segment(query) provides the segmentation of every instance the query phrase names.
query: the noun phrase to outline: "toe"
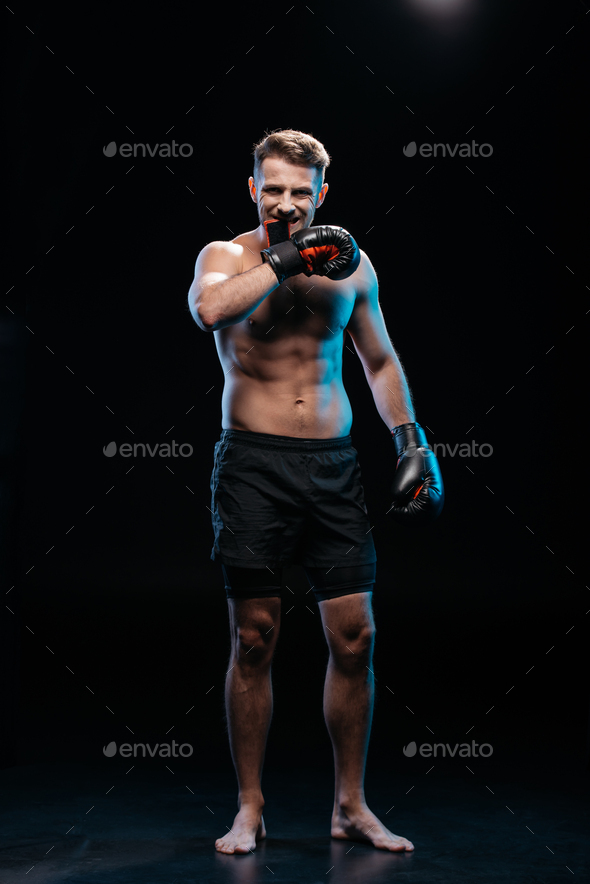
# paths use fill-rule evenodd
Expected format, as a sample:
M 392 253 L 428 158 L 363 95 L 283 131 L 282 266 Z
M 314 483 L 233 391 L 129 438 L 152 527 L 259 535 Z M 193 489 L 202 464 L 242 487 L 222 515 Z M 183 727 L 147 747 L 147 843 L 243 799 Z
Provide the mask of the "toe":
M 410 851 L 414 850 L 414 846 L 412 842 L 402 836 L 398 836 L 391 832 L 387 829 L 385 829 L 388 836 L 394 843 L 394 847 L 389 849 L 402 850 L 406 850 Z

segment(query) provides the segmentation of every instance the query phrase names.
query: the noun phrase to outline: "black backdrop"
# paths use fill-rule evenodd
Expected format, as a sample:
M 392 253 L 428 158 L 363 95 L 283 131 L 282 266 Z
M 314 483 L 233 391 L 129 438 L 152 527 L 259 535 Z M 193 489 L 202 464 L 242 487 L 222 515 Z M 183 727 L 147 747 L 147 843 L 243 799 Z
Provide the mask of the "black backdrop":
M 271 128 L 296 127 L 319 137 L 332 157 L 327 200 L 315 220 L 347 227 L 377 268 L 383 312 L 431 443 L 491 445 L 489 457 L 440 456 L 448 500 L 437 524 L 411 532 L 386 520 L 394 451 L 349 340 L 343 375 L 354 410 L 353 428 L 379 560 L 376 590 L 376 707 L 368 768 L 404 763 L 401 747 L 412 740 L 490 742 L 496 764 L 578 772 L 587 766 L 588 712 L 588 579 L 585 507 L 587 295 L 589 291 L 585 119 L 589 19 L 581 2 L 467 3 L 444 18 L 409 0 L 394 4 L 277 4 L 263 7 L 108 5 L 13 5 L 6 11 L 9 227 L 7 291 L 2 321 L 6 375 L 2 445 L 4 542 L 2 675 L 4 682 L 2 765 L 69 759 L 99 761 L 108 741 L 189 741 L 198 764 L 231 765 L 222 718 L 224 677 L 229 649 L 226 603 L 219 567 L 210 561 L 209 483 L 223 380 L 212 336 L 197 329 L 185 302 L 196 257 L 205 244 L 257 226 L 247 187 L 253 143 Z M 320 709 L 326 646 L 304 576 L 297 568 L 286 574 L 295 608 L 284 616 L 274 667 L 275 713 L 266 763 L 330 763 L 330 746 Z M 162 444 L 173 440 L 194 446 L 192 457 L 105 457 L 103 450 L 111 441 Z M 160 145 L 172 141 L 193 146 L 191 157 L 104 156 L 111 141 Z M 492 144 L 491 157 L 404 156 L 408 143 L 462 143 Z

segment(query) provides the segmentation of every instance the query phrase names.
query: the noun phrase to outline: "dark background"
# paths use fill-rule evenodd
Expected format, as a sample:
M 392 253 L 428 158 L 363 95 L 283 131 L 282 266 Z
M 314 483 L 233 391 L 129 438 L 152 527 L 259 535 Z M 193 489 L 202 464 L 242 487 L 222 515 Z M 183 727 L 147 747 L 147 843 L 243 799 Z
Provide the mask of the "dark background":
M 105 763 L 101 748 L 112 740 L 191 742 L 196 752 L 186 764 L 232 770 L 223 720 L 223 683 L 229 651 L 226 600 L 219 566 L 211 562 L 210 479 L 214 443 L 220 435 L 222 374 L 212 337 L 195 326 L 186 306 L 196 258 L 205 244 L 257 226 L 247 187 L 253 144 L 271 128 L 298 128 L 319 137 L 332 157 L 328 195 L 314 222 L 344 225 L 368 253 L 379 275 L 382 310 L 431 442 L 490 444 L 491 457 L 439 457 L 448 495 L 442 517 L 429 529 L 401 529 L 386 518 L 395 453 L 349 340 L 343 376 L 354 410 L 353 428 L 378 555 L 375 717 L 367 771 L 405 770 L 427 761 L 402 756 L 407 742 L 489 742 L 495 755 L 477 766 L 513 781 L 528 764 L 538 776 L 573 786 L 588 764 L 588 589 L 585 446 L 588 429 L 586 367 L 588 328 L 587 190 L 588 16 L 582 2 L 465 2 L 464 11 L 437 18 L 409 1 L 389 4 L 334 3 L 236 7 L 188 5 L 13 5 L 5 13 L 9 41 L 6 59 L 8 274 L 2 329 L 4 367 L 2 456 L 3 584 L 1 663 L 4 695 L 1 738 L 2 766 L 69 760 Z M 284 618 L 273 669 L 275 708 L 266 769 L 333 763 L 321 705 L 327 649 L 302 570 L 285 572 L 295 607 Z M 471 142 L 492 144 L 491 158 L 406 158 L 401 149 L 410 142 Z M 192 458 L 106 458 L 107 443 L 171 441 L 193 445 Z M 104 156 L 108 142 L 163 143 L 173 140 L 194 146 L 190 158 Z

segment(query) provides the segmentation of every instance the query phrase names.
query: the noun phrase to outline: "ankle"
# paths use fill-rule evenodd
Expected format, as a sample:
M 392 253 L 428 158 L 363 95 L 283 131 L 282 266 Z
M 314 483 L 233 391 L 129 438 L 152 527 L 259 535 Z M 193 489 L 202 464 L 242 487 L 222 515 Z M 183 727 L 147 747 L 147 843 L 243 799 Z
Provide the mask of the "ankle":
M 341 811 L 348 813 L 358 811 L 366 806 L 364 791 L 359 792 L 351 792 L 343 793 L 335 797 L 334 807 L 335 811 Z
M 261 790 L 245 790 L 238 793 L 238 806 L 240 810 L 245 806 L 253 806 L 261 809 L 266 805 Z

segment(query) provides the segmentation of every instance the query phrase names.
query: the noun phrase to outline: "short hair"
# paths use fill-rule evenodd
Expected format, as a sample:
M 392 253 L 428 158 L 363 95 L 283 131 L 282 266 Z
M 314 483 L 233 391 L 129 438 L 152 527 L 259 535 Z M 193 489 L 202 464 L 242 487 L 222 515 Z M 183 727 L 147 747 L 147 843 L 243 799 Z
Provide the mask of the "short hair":
M 322 185 L 323 183 L 325 170 L 332 160 L 323 144 L 310 134 L 292 129 L 278 129 L 271 132 L 265 132 L 265 136 L 254 146 L 253 154 L 254 158 L 254 180 L 258 181 L 260 170 L 264 159 L 271 157 L 277 157 L 295 165 L 312 166 L 319 172 Z

